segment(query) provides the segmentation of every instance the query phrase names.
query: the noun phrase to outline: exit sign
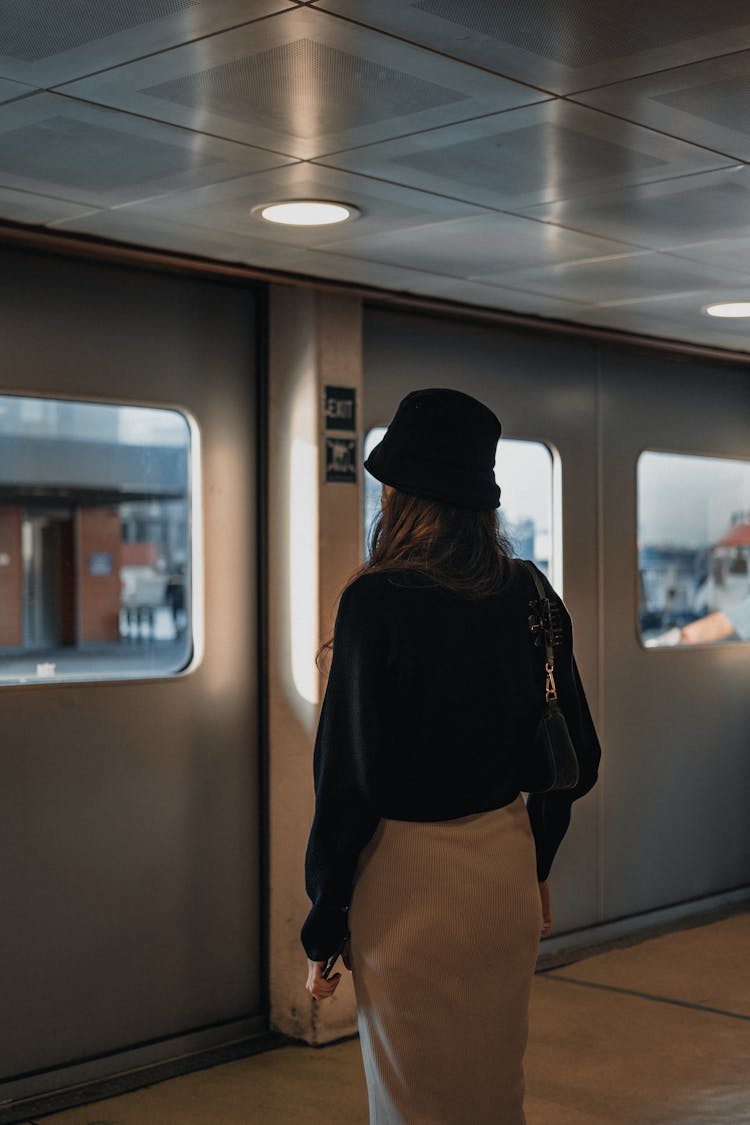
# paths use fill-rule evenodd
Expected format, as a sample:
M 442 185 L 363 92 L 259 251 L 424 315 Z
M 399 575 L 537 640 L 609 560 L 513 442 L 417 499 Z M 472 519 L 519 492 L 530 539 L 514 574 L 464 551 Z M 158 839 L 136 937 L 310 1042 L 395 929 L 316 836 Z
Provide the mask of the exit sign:
M 326 385 L 325 390 L 325 429 L 330 430 L 339 430 L 354 431 L 356 427 L 355 406 L 355 388 Z

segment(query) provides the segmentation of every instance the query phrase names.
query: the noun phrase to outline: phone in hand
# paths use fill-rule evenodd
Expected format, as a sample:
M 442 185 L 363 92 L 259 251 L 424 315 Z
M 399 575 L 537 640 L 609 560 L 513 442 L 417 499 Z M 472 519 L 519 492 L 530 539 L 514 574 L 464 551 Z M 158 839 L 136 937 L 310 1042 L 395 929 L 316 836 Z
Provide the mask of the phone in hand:
M 327 980 L 335 964 L 342 952 L 345 944 L 349 939 L 350 936 L 348 932 L 336 951 L 329 956 L 321 972 L 321 977 Z

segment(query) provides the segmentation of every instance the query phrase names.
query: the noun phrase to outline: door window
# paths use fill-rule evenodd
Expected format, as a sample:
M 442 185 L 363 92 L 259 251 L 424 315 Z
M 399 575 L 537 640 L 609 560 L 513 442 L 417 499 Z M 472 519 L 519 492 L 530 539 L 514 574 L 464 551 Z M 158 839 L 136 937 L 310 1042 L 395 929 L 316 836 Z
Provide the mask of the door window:
M 193 561 L 191 551 L 191 452 L 193 428 L 187 417 L 176 410 L 0 395 L 0 683 L 140 677 L 175 673 L 189 665 L 192 654 Z
M 640 454 L 637 470 L 639 599 L 639 628 L 641 641 L 648 647 L 736 642 L 750 639 L 750 462 L 649 451 Z

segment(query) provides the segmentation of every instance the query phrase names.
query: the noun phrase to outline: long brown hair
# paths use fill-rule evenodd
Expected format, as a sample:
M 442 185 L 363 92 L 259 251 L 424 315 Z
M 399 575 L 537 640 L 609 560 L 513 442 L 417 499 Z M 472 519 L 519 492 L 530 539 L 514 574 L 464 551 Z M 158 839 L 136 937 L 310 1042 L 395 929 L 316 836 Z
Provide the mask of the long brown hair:
M 417 572 L 432 579 L 432 583 L 470 600 L 498 592 L 509 575 L 512 547 L 496 509 L 474 510 L 408 494 L 392 488 L 383 492 L 381 509 L 374 518 L 368 533 L 369 559 L 354 571 L 343 587 L 341 593 L 362 574 L 396 569 Z M 320 671 L 323 654 L 332 648 L 334 637 L 330 637 L 316 651 L 315 662 Z

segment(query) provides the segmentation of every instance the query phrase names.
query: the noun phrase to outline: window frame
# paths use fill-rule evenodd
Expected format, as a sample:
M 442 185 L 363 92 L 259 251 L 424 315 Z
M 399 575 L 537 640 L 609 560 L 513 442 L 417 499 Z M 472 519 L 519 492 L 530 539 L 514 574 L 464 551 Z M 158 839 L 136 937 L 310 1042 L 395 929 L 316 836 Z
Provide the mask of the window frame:
M 750 645 L 750 639 L 737 638 L 729 643 L 723 642 L 697 642 L 693 643 L 656 646 L 648 646 L 643 640 L 640 625 L 640 564 L 638 540 L 639 499 L 638 475 L 640 460 L 645 453 L 652 453 L 715 461 L 733 461 L 745 464 L 750 468 L 750 457 L 737 454 L 717 453 L 680 449 L 664 446 L 639 446 L 636 451 L 633 467 L 633 483 L 635 503 L 635 528 L 632 536 L 633 550 L 633 588 L 635 612 L 634 619 L 635 639 L 639 648 L 650 655 L 668 653 L 698 651 L 733 651 L 739 646 Z
M 177 680 L 192 675 L 202 664 L 205 651 L 205 586 L 203 518 L 203 475 L 201 431 L 197 420 L 191 410 L 183 404 L 150 400 L 129 400 L 88 394 L 84 397 L 57 390 L 50 392 L 2 387 L 0 391 L 0 399 L 36 400 L 40 402 L 162 411 L 177 414 L 187 426 L 187 440 L 185 448 L 187 465 L 185 504 L 186 528 L 186 577 L 189 582 L 189 611 L 186 636 L 185 663 L 171 671 L 157 670 L 152 673 L 140 668 L 130 675 L 119 672 L 104 674 L 85 669 L 51 675 L 37 674 L 6 676 L 0 659 L 0 689 L 31 689 L 43 687 L 61 688 L 87 685 L 104 687 Z M 24 650 L 21 645 L 18 656 L 23 656 Z

